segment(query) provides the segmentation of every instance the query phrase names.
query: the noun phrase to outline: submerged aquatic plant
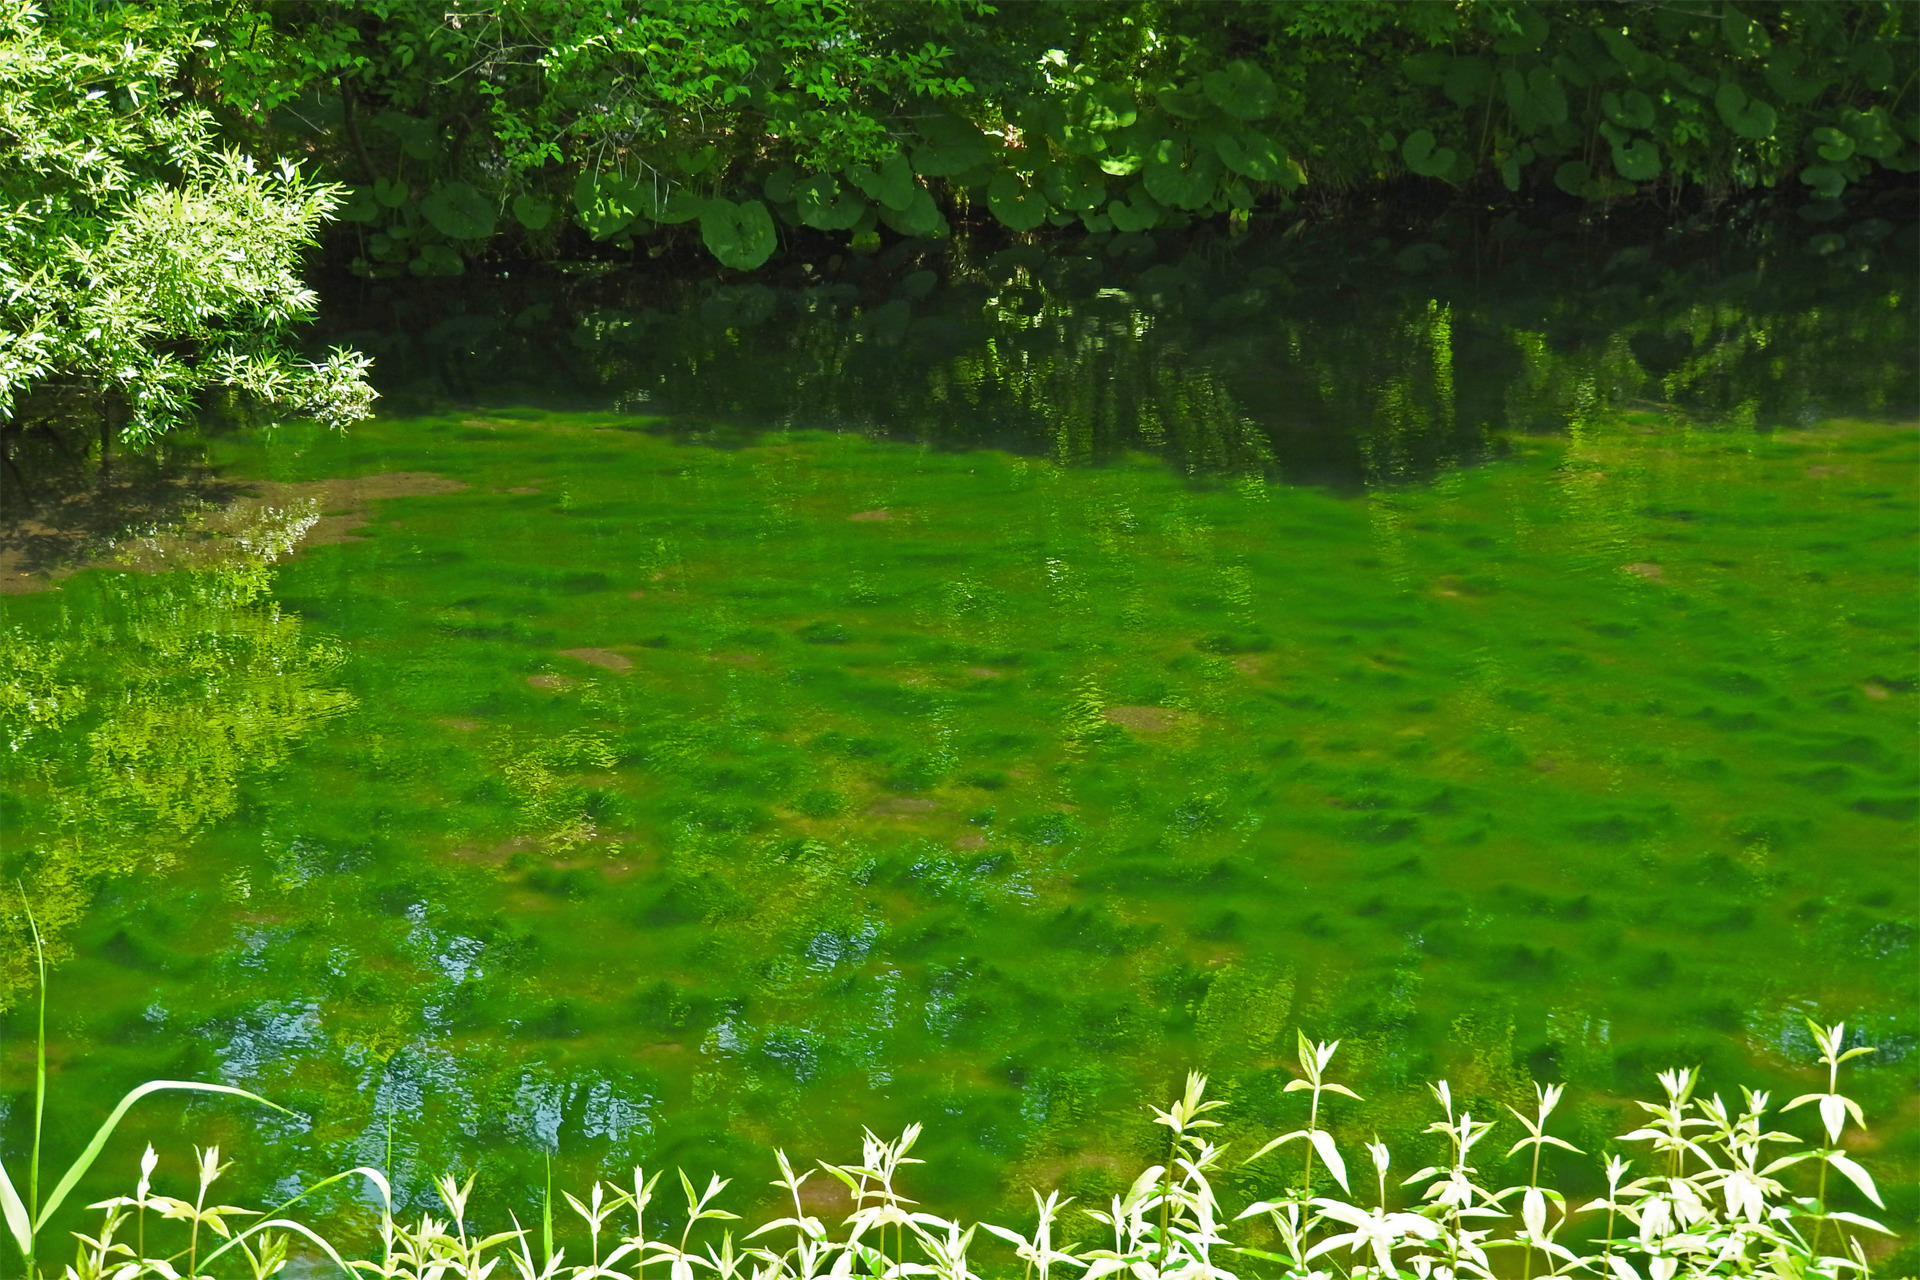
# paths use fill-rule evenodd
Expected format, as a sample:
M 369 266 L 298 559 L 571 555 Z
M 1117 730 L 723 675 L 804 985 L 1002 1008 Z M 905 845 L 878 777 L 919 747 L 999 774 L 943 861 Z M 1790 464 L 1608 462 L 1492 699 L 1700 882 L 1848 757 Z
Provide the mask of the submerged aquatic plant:
M 646 1280 L 648 1266 L 666 1266 L 665 1280 L 971 1280 L 1006 1272 L 1004 1253 L 984 1264 L 971 1253 L 979 1231 L 1010 1245 L 1022 1279 L 1237 1280 L 1252 1274 L 1294 1280 L 1491 1280 L 1502 1274 L 1624 1280 L 1760 1275 L 1789 1280 L 1870 1276 L 1858 1231 L 1892 1234 L 1884 1224 L 1826 1203 L 1826 1171 L 1833 1168 L 1877 1206 L 1883 1202 L 1869 1173 L 1837 1147 L 1844 1122 L 1864 1123 L 1858 1105 L 1839 1091 L 1839 1065 L 1869 1049 L 1844 1049 L 1845 1026 L 1811 1026 L 1829 1074 L 1826 1091 L 1797 1098 L 1784 1109 L 1818 1103 L 1827 1144 L 1768 1158 L 1764 1148 L 1801 1140 L 1766 1128 L 1769 1095 L 1744 1089 L 1740 1108 L 1697 1096 L 1697 1071 L 1662 1072 L 1663 1101 L 1638 1103 L 1652 1119 L 1620 1138 L 1651 1147 L 1650 1171 L 1637 1178 L 1627 1157 L 1607 1156 L 1605 1194 L 1580 1205 L 1539 1180 L 1542 1148 L 1577 1149 L 1546 1131 L 1562 1090 L 1538 1086 L 1535 1115 L 1512 1111 L 1525 1133 L 1505 1154 L 1533 1153 L 1525 1185 L 1489 1188 L 1474 1163 L 1476 1150 L 1499 1123 L 1458 1110 L 1445 1080 L 1431 1086 L 1440 1114 L 1427 1130 L 1446 1139 L 1446 1162 L 1417 1170 L 1396 1185 L 1420 1189 L 1409 1204 L 1395 1208 L 1389 1147 L 1376 1140 L 1364 1145 L 1374 1174 L 1370 1206 L 1351 1188 L 1340 1144 L 1320 1123 L 1321 1095 L 1349 1092 L 1326 1077 L 1338 1045 L 1301 1042 L 1299 1091 L 1312 1093 L 1307 1127 L 1267 1142 L 1240 1166 L 1298 1138 L 1307 1144 L 1300 1180 L 1227 1216 L 1214 1183 L 1228 1152 L 1204 1136 L 1223 1101 L 1206 1098 L 1206 1077 L 1190 1074 L 1181 1098 L 1153 1116 L 1169 1132 L 1167 1161 L 1145 1169 L 1104 1207 L 1081 1210 L 1104 1229 L 1096 1246 L 1063 1244 L 1060 1217 L 1072 1201 L 1034 1192 L 1035 1224 L 1029 1235 L 994 1223 L 960 1223 L 919 1208 L 897 1185 L 921 1127 L 888 1142 L 868 1131 L 859 1163 L 797 1172 L 785 1151 L 774 1153 L 790 1210 L 744 1233 L 697 1240 L 702 1223 L 740 1220 L 715 1204 L 729 1182 L 714 1176 L 702 1190 L 681 1171 L 686 1214 L 676 1239 L 650 1236 L 647 1212 L 661 1173 L 635 1168 L 631 1191 L 602 1181 L 563 1199 L 587 1229 L 589 1259 L 573 1264 L 552 1243 L 550 1193 L 537 1258 L 531 1232 L 510 1216 L 513 1228 L 480 1235 L 468 1230 L 471 1182 L 444 1175 L 434 1185 L 448 1217 L 395 1218 L 388 1179 L 370 1167 L 335 1175 L 295 1199 L 349 1177 L 366 1177 L 380 1200 L 375 1256 L 350 1259 L 312 1227 L 284 1216 L 293 1200 L 266 1214 L 208 1202 L 208 1190 L 224 1170 L 217 1147 L 199 1153 L 197 1190 L 191 1201 L 151 1193 L 157 1158 L 149 1146 L 135 1194 L 94 1204 L 107 1215 L 97 1235 L 80 1234 L 64 1280 L 183 1280 L 216 1275 L 265 1280 L 288 1267 L 293 1235 L 302 1236 L 343 1272 L 373 1280 L 488 1280 L 504 1263 L 521 1280 Z M 154 1082 L 129 1096 L 44 1206 L 22 1199 L 1 1179 L 9 1226 L 34 1278 L 36 1234 L 91 1161 L 132 1099 L 162 1087 L 244 1093 L 220 1086 Z M 818 1172 L 845 1185 L 852 1208 L 836 1229 L 809 1210 L 802 1186 Z M 185 1244 L 169 1252 L 149 1247 L 147 1210 L 185 1226 Z M 1778 1176 L 1810 1161 L 1818 1167 L 1814 1196 L 1795 1195 Z M 1342 1194 L 1315 1194 L 1314 1157 Z M 138 1229 L 133 1245 L 117 1239 L 132 1215 Z M 223 1242 L 202 1257 L 203 1226 Z M 1508 1268 L 1495 1265 L 1500 1252 L 1519 1255 Z

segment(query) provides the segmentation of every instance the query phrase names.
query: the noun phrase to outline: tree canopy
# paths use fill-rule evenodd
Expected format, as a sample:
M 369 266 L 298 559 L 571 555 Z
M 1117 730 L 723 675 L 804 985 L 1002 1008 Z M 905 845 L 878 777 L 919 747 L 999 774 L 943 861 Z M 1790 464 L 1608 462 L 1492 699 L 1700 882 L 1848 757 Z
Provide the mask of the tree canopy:
M 176 89 L 187 40 L 161 20 L 141 25 L 126 13 L 113 31 L 92 37 L 75 21 L 48 27 L 25 0 L 0 0 L 0 421 L 13 417 L 25 396 L 73 391 L 106 399 L 122 438 L 148 440 L 184 420 L 203 388 L 226 387 L 335 424 L 364 416 L 372 398 L 363 357 L 340 351 L 321 361 L 300 360 L 285 343 L 288 328 L 313 310 L 315 297 L 301 282 L 301 255 L 338 199 L 335 187 L 309 179 L 289 160 L 267 169 L 219 142 L 211 115 Z
M 1406 179 L 1490 197 L 1547 190 L 1595 204 L 1774 187 L 1829 201 L 1878 170 L 1920 168 L 1911 7 L 1874 0 L 1716 0 L 1695 5 L 1484 0 L 1454 2 L 1089 0 L 995 6 L 970 0 L 797 0 L 574 3 L 570 0 L 472 2 L 170 0 L 153 11 L 204 36 L 191 80 L 233 136 L 312 155 L 350 189 L 342 215 L 356 225 L 356 270 L 371 276 L 456 273 L 477 254 L 572 254 L 583 240 L 620 248 L 694 237 L 724 266 L 752 269 L 809 229 L 870 246 L 884 233 L 941 238 L 956 217 L 989 218 L 1017 233 L 1162 229 Z

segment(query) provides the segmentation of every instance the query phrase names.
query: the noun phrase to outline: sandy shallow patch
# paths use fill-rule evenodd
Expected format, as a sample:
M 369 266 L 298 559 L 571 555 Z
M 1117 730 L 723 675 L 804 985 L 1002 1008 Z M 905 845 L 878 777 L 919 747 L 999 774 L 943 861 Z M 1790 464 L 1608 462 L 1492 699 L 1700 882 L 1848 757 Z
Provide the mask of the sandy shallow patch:
M 1102 711 L 1103 719 L 1136 732 L 1157 733 L 1179 728 L 1192 728 L 1200 722 L 1196 713 L 1180 709 L 1151 706 L 1109 706 Z
M 583 647 L 559 650 L 559 654 L 615 672 L 626 672 L 632 670 L 634 664 L 632 660 L 621 654 L 607 649 L 591 647 Z
M 241 482 L 224 489 L 220 498 L 189 497 L 168 518 L 139 533 L 115 537 L 100 528 L 104 514 L 93 495 L 80 495 L 0 529 L 0 595 L 47 590 L 58 580 L 91 567 L 155 573 L 184 569 L 205 571 L 283 559 L 306 547 L 362 540 L 355 533 L 374 519 L 369 503 L 385 499 L 446 494 L 467 488 L 462 482 L 430 472 L 390 472 L 366 476 L 301 482 Z

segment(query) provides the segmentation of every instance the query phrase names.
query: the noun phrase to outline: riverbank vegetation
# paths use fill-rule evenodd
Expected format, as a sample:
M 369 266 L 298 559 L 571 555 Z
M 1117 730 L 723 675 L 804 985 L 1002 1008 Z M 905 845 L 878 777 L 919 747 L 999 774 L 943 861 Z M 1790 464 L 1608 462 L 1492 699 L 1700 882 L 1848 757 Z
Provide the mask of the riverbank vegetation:
M 1429 1087 L 1437 1113 L 1423 1131 L 1426 1165 L 1402 1176 L 1387 1145 L 1338 1134 L 1333 1101 L 1358 1096 L 1327 1075 L 1339 1045 L 1298 1039 L 1297 1073 L 1285 1091 L 1306 1094 L 1304 1125 L 1244 1153 L 1210 1140 L 1224 1100 L 1206 1098 L 1206 1077 L 1191 1073 L 1181 1098 L 1152 1112 L 1165 1152 L 1103 1204 L 1083 1206 L 1032 1190 L 1033 1216 L 1018 1227 L 944 1219 L 908 1196 L 918 1123 L 889 1143 L 867 1131 L 858 1162 L 799 1170 L 777 1150 L 777 1196 L 754 1220 L 721 1207 L 728 1182 L 714 1175 L 700 1191 L 682 1169 L 654 1209 L 662 1173 L 633 1168 L 631 1186 L 595 1181 L 584 1198 L 561 1193 L 577 1221 L 558 1246 L 551 1186 L 531 1227 L 474 1199 L 474 1178 L 440 1175 L 418 1220 L 400 1216 L 390 1170 L 368 1166 L 330 1177 L 265 1213 L 217 1202 L 209 1193 L 227 1167 L 216 1146 L 199 1151 L 191 1196 L 157 1191 L 158 1155 L 148 1146 L 134 1193 L 88 1206 L 106 1215 L 95 1235 L 79 1233 L 66 1280 L 243 1276 L 258 1280 L 286 1272 L 295 1256 L 380 1280 L 482 1279 L 501 1269 L 526 1280 L 643 1280 L 650 1264 L 679 1280 L 808 1280 L 849 1277 L 973 1280 L 992 1275 L 1198 1280 L 1402 1277 L 1580 1276 L 1619 1280 L 1748 1275 L 1801 1278 L 1873 1276 L 1889 1228 L 1836 1202 L 1884 1204 L 1870 1174 L 1848 1154 L 1848 1130 L 1864 1124 L 1859 1106 L 1839 1090 L 1840 1065 L 1874 1050 L 1849 1041 L 1844 1027 L 1810 1024 L 1827 1087 L 1791 1099 L 1782 1112 L 1813 1105 L 1821 1123 L 1812 1143 L 1777 1129 L 1768 1094 L 1745 1089 L 1740 1105 L 1701 1095 L 1697 1069 L 1660 1072 L 1661 1100 L 1636 1102 L 1641 1122 L 1618 1138 L 1637 1154 L 1606 1153 L 1603 1192 L 1588 1199 L 1553 1186 L 1551 1154 L 1586 1154 L 1549 1131 L 1563 1088 L 1536 1085 L 1533 1113 L 1489 1118 L 1458 1109 L 1446 1080 Z M 25 1201 L 11 1179 L 0 1177 L 10 1241 L 34 1278 L 43 1229 L 133 1101 L 155 1089 L 204 1090 L 266 1101 L 225 1086 L 156 1081 L 129 1095 L 42 1206 L 37 1135 Z M 364 1183 L 366 1197 L 335 1218 L 372 1247 L 351 1259 L 310 1218 L 288 1212 L 340 1183 Z M 1485 1172 L 1504 1157 L 1522 1157 L 1526 1181 L 1501 1188 Z

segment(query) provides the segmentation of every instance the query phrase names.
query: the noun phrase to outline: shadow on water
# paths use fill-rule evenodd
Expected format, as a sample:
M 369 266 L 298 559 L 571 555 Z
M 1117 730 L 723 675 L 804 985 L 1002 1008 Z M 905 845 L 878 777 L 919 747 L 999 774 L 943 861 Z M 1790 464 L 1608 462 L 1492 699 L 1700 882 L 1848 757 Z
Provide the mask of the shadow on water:
M 1596 414 L 1641 407 L 1714 424 L 1774 428 L 1857 414 L 1912 417 L 1920 396 L 1912 354 L 1916 341 L 1909 197 L 1889 192 L 1862 208 L 1810 205 L 1798 216 L 1649 244 L 1554 236 L 1503 218 L 1443 244 L 1355 231 L 1159 243 L 1146 233 L 1104 236 L 1049 251 L 1019 246 L 976 257 L 909 240 L 871 259 L 834 257 L 777 281 L 672 283 L 608 273 L 517 272 L 462 284 L 397 289 L 350 280 L 330 291 L 332 331 L 379 356 L 383 386 L 404 405 L 509 402 L 659 415 L 714 442 L 773 427 L 849 431 L 952 448 L 995 447 L 1084 464 L 1144 451 L 1190 473 L 1247 474 L 1347 487 L 1415 480 L 1484 457 L 1508 433 L 1562 430 Z
M 1292 1028 L 1338 1037 L 1366 1103 L 1337 1122 L 1418 1146 L 1418 1082 L 1444 1070 L 1478 1114 L 1527 1098 L 1526 1072 L 1573 1085 L 1569 1138 L 1598 1151 L 1618 1132 L 1615 1101 L 1676 1061 L 1801 1092 L 1804 1011 L 1840 1018 L 1884 1048 L 1861 1091 L 1880 1116 L 1902 1104 L 1916 1041 L 1911 530 L 1916 371 L 1912 241 L 1888 211 L 1864 206 L 1648 247 L 1540 237 L 1506 221 L 1445 244 L 1359 233 L 1162 245 L 1143 237 L 945 258 L 914 244 L 773 280 L 667 284 L 586 271 L 329 290 L 331 334 L 378 356 L 386 415 L 348 434 L 223 423 L 101 473 L 81 434 L 10 436 L 0 554 L 33 592 L 0 597 L 7 733 L 0 868 L 57 905 L 61 1143 L 139 1078 L 207 1076 L 266 1090 L 302 1119 L 242 1129 L 258 1183 L 388 1158 L 405 1204 L 428 1207 L 427 1173 L 470 1167 L 526 1215 L 543 1150 L 580 1179 L 630 1160 L 759 1176 L 767 1143 L 837 1159 L 860 1125 L 929 1121 L 928 1197 L 981 1207 L 1033 1180 L 1095 1201 L 1152 1134 L 1139 1102 L 1198 1064 L 1236 1098 L 1236 1138 L 1286 1126 Z M 1909 1112 L 1868 1160 L 1897 1195 L 1919 1195 Z M 139 1137 L 232 1134 L 228 1113 L 158 1110 Z

